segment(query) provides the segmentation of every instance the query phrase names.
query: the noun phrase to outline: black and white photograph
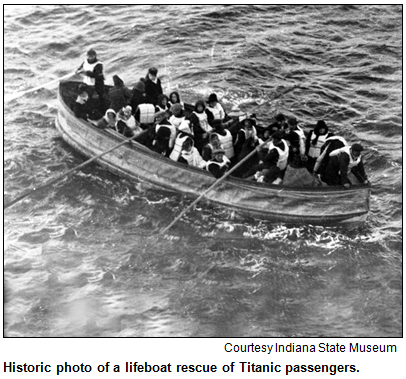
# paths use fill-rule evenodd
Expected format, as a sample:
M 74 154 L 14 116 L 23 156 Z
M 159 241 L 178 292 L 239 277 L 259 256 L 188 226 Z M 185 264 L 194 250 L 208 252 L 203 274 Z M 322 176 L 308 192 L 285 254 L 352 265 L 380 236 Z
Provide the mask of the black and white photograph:
M 3 101 L 3 337 L 130 337 L 283 338 L 285 343 L 302 338 L 398 338 L 403 336 L 402 225 L 403 206 L 402 195 L 402 89 L 403 9 L 401 4 L 312 5 L 298 4 L 230 4 L 14 5 L 3 5 L 4 44 Z

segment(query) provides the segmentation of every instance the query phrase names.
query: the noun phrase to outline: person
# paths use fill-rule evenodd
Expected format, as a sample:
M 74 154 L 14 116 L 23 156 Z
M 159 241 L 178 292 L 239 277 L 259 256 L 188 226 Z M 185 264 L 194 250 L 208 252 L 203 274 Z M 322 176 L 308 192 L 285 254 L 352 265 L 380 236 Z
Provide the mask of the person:
M 183 111 L 182 107 L 179 103 L 175 103 L 177 104 L 172 105 L 170 109 L 172 113 L 172 114 L 169 119 L 170 122 L 178 129 L 180 125 L 185 119 L 184 111 Z
M 160 94 L 158 97 L 157 106 L 156 104 L 155 111 L 157 112 L 164 111 L 169 112 L 169 101 L 168 97 L 164 94 Z
M 217 179 L 221 178 L 228 170 L 231 163 L 229 159 L 224 155 L 225 151 L 221 149 L 215 149 L 213 152 L 213 158 L 207 162 L 206 169 Z
M 285 138 L 289 143 L 289 161 L 292 166 L 298 167 L 302 167 L 307 158 L 305 154 L 305 136 L 304 132 L 298 125 L 297 119 L 292 117 L 287 120 L 288 129 L 285 134 Z
M 104 84 L 103 63 L 98 60 L 96 51 L 94 49 L 90 49 L 87 53 L 87 58 L 80 66 L 75 73 L 84 75 L 83 82 L 89 86 L 89 97 L 92 98 L 95 91 L 98 95 L 99 105 L 100 110 L 104 113 L 105 99 L 104 88 Z
M 330 158 L 327 165 L 326 169 L 321 176 L 322 181 L 329 185 L 342 185 L 346 188 L 350 188 L 351 184 L 352 184 L 348 178 L 348 175 L 351 171 L 362 184 L 368 184 L 369 182 L 364 167 L 361 154 L 363 147 L 361 144 L 356 143 L 351 146 L 345 146 L 339 149 L 334 150 L 329 154 Z
M 181 154 L 184 142 L 189 139 L 193 139 L 193 135 L 189 124 L 191 123 L 187 120 L 184 120 L 177 129 L 177 135 L 175 139 L 174 146 L 172 151 L 170 154 L 169 158 L 177 162 Z
M 289 148 L 287 143 L 283 138 L 283 134 L 279 131 L 273 133 L 271 137 L 271 144 L 267 145 L 259 150 L 259 156 L 261 160 L 259 164 L 253 166 L 245 177 L 255 178 L 258 182 L 265 182 L 275 184 L 281 184 L 288 164 Z
M 114 109 L 108 109 L 105 114 L 105 115 L 97 124 L 97 128 L 102 129 L 110 128 L 115 130 L 116 128 L 115 129 L 117 119 L 117 115 Z
M 277 131 L 283 130 L 286 124 L 286 118 L 284 114 L 280 113 L 278 113 L 274 118 L 275 121 L 271 124 L 268 127 L 271 133 L 272 134 Z
M 206 163 L 203 159 L 198 151 L 193 145 L 193 139 L 189 136 L 185 136 L 182 145 L 181 150 L 176 159 L 172 155 L 175 149 L 175 147 L 170 156 L 171 159 L 185 164 L 203 169 L 206 167 Z M 176 147 L 176 142 L 175 145 Z
M 163 93 L 163 92 L 160 79 L 157 77 L 158 69 L 154 67 L 150 67 L 148 71 L 145 82 L 145 92 L 147 97 L 152 104 L 156 105 L 158 102 L 158 96 Z
M 202 158 L 206 161 L 208 161 L 213 158 L 213 151 L 217 149 L 218 150 L 219 149 L 223 150 L 223 147 L 220 142 L 218 135 L 215 133 L 210 133 L 209 136 L 209 143 L 203 146 L 202 153 Z
M 213 123 L 214 120 L 219 120 L 223 121 L 224 120 L 226 115 L 224 110 L 222 106 L 219 102 L 216 93 L 211 93 L 207 101 L 208 105 L 206 108 L 206 111 L 208 115 L 208 123 L 212 126 L 214 126 Z
M 257 135 L 257 131 L 255 127 L 256 123 L 255 119 L 250 117 L 251 118 L 246 118 L 243 122 L 243 128 L 238 132 L 234 146 L 235 153 L 236 159 L 236 163 L 242 160 L 256 148 L 259 144 L 259 139 Z M 258 155 L 253 155 L 243 163 L 241 165 L 234 173 L 235 176 L 242 176 L 249 168 L 258 163 Z
M 131 105 L 134 116 L 140 104 L 144 104 L 149 102 L 145 94 L 145 85 L 143 81 L 139 80 L 134 86 L 132 92 L 132 96 L 130 100 L 130 105 Z
M 223 146 L 225 153 L 225 155 L 231 162 L 235 155 L 234 149 L 233 138 L 231 132 L 227 129 L 225 129 L 223 124 L 221 120 L 217 119 L 213 121 L 213 124 L 214 130 L 211 132 L 217 134 L 221 145 Z
M 202 151 L 204 145 L 208 144 L 209 133 L 213 130 L 212 126 L 208 123 L 208 115 L 205 110 L 205 104 L 203 100 L 198 100 L 195 104 L 193 112 L 188 116 L 191 124 L 191 127 L 194 133 L 195 147 L 200 151 Z
M 170 107 L 171 107 L 175 104 L 179 104 L 183 107 L 181 108 L 184 109 L 184 102 L 180 100 L 180 96 L 178 92 L 174 91 L 175 92 L 170 93 L 169 98 Z
M 123 80 L 118 76 L 114 74 L 113 79 L 114 86 L 108 91 L 108 97 L 110 101 L 110 108 L 114 109 L 117 112 L 124 107 L 130 104 L 132 96 L 130 89 L 125 86 Z
M 166 111 L 162 111 L 155 114 L 156 122 L 154 129 L 154 136 L 152 144 L 152 150 L 168 157 L 169 157 L 170 153 L 172 150 L 176 136 L 176 128 L 168 121 Z
M 325 170 L 327 166 L 329 158 L 329 154 L 333 151 L 341 148 L 348 145 L 345 139 L 341 136 L 334 136 L 327 138 L 320 150 L 320 154 L 316 161 L 316 162 L 313 168 L 313 175 L 320 176 Z
M 85 119 L 83 120 L 88 120 L 90 111 L 89 106 L 89 100 L 88 87 L 89 86 L 84 83 L 80 83 L 78 87 L 78 96 L 75 101 L 72 108 L 75 115 L 75 117 Z
M 310 172 L 312 172 L 317 159 L 320 156 L 321 148 L 324 144 L 327 138 L 333 136 L 333 133 L 329 132 L 328 126 L 326 124 L 324 120 L 319 120 L 313 130 L 311 130 L 307 136 L 305 144 L 305 153 L 308 158 L 307 163 L 307 167 Z
M 132 115 L 131 116 L 131 111 L 130 109 L 122 108 L 118 113 L 117 115 L 116 130 L 118 133 L 122 134 L 126 137 L 132 137 L 134 134 L 132 128 L 134 125 L 131 119 Z

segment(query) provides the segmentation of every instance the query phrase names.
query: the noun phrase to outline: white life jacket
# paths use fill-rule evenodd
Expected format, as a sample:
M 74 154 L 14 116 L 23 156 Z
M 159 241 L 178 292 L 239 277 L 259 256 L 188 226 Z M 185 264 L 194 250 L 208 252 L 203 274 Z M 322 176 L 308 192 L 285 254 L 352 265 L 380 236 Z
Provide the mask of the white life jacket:
M 306 138 L 303 129 L 302 129 L 298 126 L 295 127 L 298 129 L 293 131 L 299 136 L 299 149 L 300 155 L 304 155 L 305 153 L 305 140 Z
M 169 120 L 176 128 L 177 130 L 181 124 L 185 119 L 185 117 L 177 117 L 173 115 L 169 118 Z
M 234 151 L 233 141 L 231 133 L 229 130 L 225 129 L 226 135 L 224 136 L 217 133 L 214 133 L 218 136 L 220 144 L 222 145 L 225 152 L 225 156 L 229 159 L 233 158 L 235 154 Z
M 185 135 L 181 136 L 180 134 L 179 136 L 177 136 L 175 140 L 174 147 L 169 157 L 171 160 L 178 161 L 179 158 L 182 150 L 183 144 L 186 140 L 186 139 L 190 138 L 189 136 Z
M 218 162 L 213 160 L 208 161 L 206 167 L 206 168 L 209 172 L 209 166 L 212 165 L 216 165 L 220 167 L 221 168 L 225 166 L 230 164 L 231 163 L 229 159 L 225 156 L 223 156 L 223 160 L 222 162 Z
M 195 147 L 192 147 L 192 150 L 189 152 L 183 151 L 182 150 L 180 155 L 188 162 L 188 165 L 196 167 L 203 169 L 205 168 L 207 163 L 203 159 L 198 151 Z
M 207 109 L 212 113 L 215 120 L 223 120 L 225 117 L 225 112 L 223 108 L 220 103 L 216 103 L 215 107 L 211 108 L 213 107 L 207 106 L 206 109 Z
M 101 63 L 103 62 L 97 61 L 93 63 L 89 63 L 87 59 L 84 62 L 82 67 L 84 71 L 89 71 L 93 72 L 95 67 L 99 64 L 103 64 Z M 85 75 L 83 81 L 86 84 L 90 86 L 94 86 L 95 84 L 95 78 Z
M 253 138 L 255 142 L 256 141 L 258 140 L 256 128 L 253 125 L 252 130 L 253 131 L 248 131 L 244 128 L 240 130 L 244 133 L 245 137 L 246 140 L 250 138 Z
M 155 127 L 155 132 L 158 133 L 158 132 L 161 127 L 165 127 L 169 129 L 170 131 L 170 136 L 168 144 L 169 148 L 171 148 L 174 146 L 174 142 L 176 137 L 176 128 L 171 124 L 162 124 L 164 125 L 157 124 Z
M 308 156 L 314 158 L 318 158 L 320 155 L 321 148 L 326 141 L 327 139 L 328 134 L 320 135 L 319 134 L 318 139 L 315 145 L 313 143 L 317 136 L 313 131 L 310 140 L 310 145 L 308 153 Z
M 356 166 L 361 162 L 361 154 L 358 158 L 354 159 L 352 156 L 351 151 L 351 147 L 349 146 L 344 146 L 343 148 L 337 149 L 333 151 L 329 154 L 330 157 L 337 156 L 338 156 L 342 153 L 347 153 L 349 157 L 348 173 L 351 169 Z
M 153 104 L 144 103 L 139 105 L 138 106 L 137 110 L 139 110 L 139 119 L 140 124 L 153 124 L 155 120 L 155 108 Z
M 283 138 L 282 141 L 283 145 L 284 143 L 285 150 L 283 150 L 276 146 L 271 142 L 269 146 L 269 153 L 272 149 L 276 149 L 279 155 L 278 160 L 276 164 L 277 167 L 282 170 L 286 169 L 288 161 L 289 153 L 289 148 L 287 143 Z
M 207 133 L 210 133 L 213 129 L 208 122 L 207 112 L 198 113 L 194 111 L 193 113 L 196 115 L 199 121 L 199 124 L 202 129 Z

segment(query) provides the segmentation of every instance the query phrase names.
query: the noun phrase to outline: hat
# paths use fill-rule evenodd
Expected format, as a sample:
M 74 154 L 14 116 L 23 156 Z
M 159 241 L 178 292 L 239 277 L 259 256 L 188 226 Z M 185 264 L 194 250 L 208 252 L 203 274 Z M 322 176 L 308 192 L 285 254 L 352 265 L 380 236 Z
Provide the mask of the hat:
M 130 105 L 126 105 L 128 106 L 123 107 L 123 111 L 126 112 L 130 112 L 131 114 L 132 110 L 132 107 Z
M 88 50 L 87 55 L 90 56 L 88 55 L 92 55 L 96 56 L 97 55 L 96 51 L 92 48 Z
M 140 81 L 138 81 L 134 86 L 133 90 L 134 89 L 135 89 L 140 92 L 143 93 L 145 92 L 145 86 L 144 82 Z
M 363 151 L 363 146 L 360 144 L 356 143 L 352 145 L 351 148 L 353 151 L 357 151 L 359 152 Z
M 327 126 L 324 120 L 320 120 L 318 121 L 317 122 L 317 127 L 320 128 L 327 129 Z
M 245 113 L 241 111 L 238 107 L 239 106 L 234 106 L 228 114 L 231 117 L 239 117 L 245 115 Z
M 217 95 L 215 93 L 211 93 L 209 97 L 207 103 L 216 102 L 218 102 Z
M 298 120 L 297 122 L 296 118 L 292 117 L 290 117 L 287 122 L 288 124 L 288 125 L 292 126 L 296 126 L 298 124 Z
M 281 113 L 280 113 L 275 116 L 275 120 L 279 122 L 284 121 L 285 121 L 286 118 L 284 117 L 286 116 Z
M 214 149 L 212 153 L 212 155 L 219 154 L 225 154 L 225 151 L 222 149 Z
M 80 85 L 79 83 L 78 90 L 79 92 L 83 92 L 88 90 L 88 85 L 85 83 L 81 83 Z

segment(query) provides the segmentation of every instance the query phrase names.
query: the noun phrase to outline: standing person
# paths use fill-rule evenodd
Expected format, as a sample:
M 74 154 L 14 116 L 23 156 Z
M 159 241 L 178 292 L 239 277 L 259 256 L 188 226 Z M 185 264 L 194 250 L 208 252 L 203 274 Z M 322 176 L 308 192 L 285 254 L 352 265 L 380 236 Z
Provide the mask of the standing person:
M 103 63 L 98 60 L 96 51 L 94 49 L 90 49 L 87 53 L 87 58 L 79 67 L 76 72 L 78 74 L 82 74 L 84 77 L 83 82 L 89 86 L 89 97 L 91 98 L 94 92 L 98 93 L 100 111 L 104 114 L 105 101 L 104 88 L 104 84 Z
M 148 71 L 145 82 L 145 88 L 146 96 L 148 97 L 152 104 L 157 105 L 158 101 L 158 96 L 162 94 L 163 94 L 163 92 L 160 79 L 157 77 L 158 69 L 154 67 L 150 67 Z
M 108 97 L 110 101 L 110 108 L 114 109 L 117 112 L 124 107 L 129 105 L 132 95 L 131 91 L 125 86 L 123 80 L 118 76 L 114 74 L 113 79 L 114 86 L 110 89 L 108 93 Z
M 308 171 L 312 172 L 317 159 L 320 155 L 321 151 L 321 148 L 329 137 L 333 136 L 333 133 L 329 132 L 328 127 L 324 120 L 319 120 L 313 130 L 309 132 L 307 136 L 305 146 L 306 144 L 306 154 L 308 158 L 307 165 Z
M 335 150 L 330 153 L 330 158 L 325 171 L 321 176 L 321 180 L 329 185 L 342 185 L 346 188 L 350 187 L 351 183 L 347 176 L 351 171 L 362 184 L 369 184 L 368 179 L 364 167 L 361 154 L 363 150 L 363 146 L 357 143 L 356 143 L 351 146 L 346 146 L 339 149 Z

